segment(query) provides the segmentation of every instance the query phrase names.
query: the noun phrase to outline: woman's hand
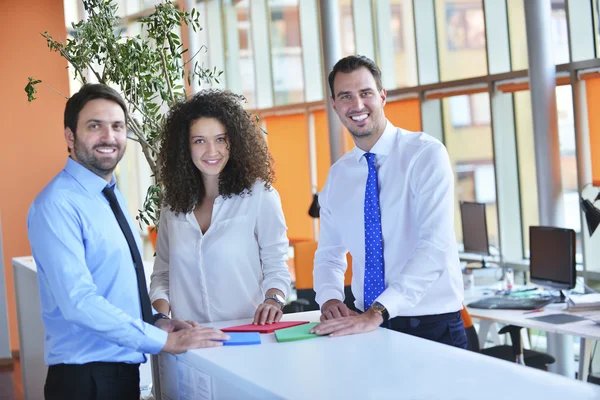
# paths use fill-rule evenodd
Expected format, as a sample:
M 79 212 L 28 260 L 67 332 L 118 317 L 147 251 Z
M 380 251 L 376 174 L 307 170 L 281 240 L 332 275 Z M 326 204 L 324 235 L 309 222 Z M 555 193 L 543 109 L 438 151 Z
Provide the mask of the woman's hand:
M 255 313 L 253 324 L 258 325 L 270 324 L 275 322 L 279 322 L 283 314 L 281 307 L 276 301 L 271 299 L 267 299 L 258 307 Z

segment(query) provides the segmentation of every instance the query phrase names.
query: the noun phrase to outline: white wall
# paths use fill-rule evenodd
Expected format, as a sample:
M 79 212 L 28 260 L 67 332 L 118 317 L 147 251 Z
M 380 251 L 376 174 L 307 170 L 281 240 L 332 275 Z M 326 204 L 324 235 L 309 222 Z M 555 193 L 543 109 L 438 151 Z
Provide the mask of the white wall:
M 2 231 L 1 214 L 0 217 L 0 360 L 5 359 L 11 359 L 12 357 L 10 346 L 9 334 L 8 317 L 6 293 L 6 285 L 2 239 Z

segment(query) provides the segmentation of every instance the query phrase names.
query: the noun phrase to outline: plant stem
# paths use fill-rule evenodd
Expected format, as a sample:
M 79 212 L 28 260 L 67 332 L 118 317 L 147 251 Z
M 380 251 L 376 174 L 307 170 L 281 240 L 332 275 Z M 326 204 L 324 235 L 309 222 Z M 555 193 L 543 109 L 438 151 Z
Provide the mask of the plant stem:
M 173 92 L 169 74 L 168 73 L 165 56 L 164 53 L 164 47 L 165 46 L 161 45 L 161 49 L 159 51 L 160 56 L 162 61 L 163 71 L 166 81 L 170 98 L 172 103 L 171 105 L 174 105 L 176 101 Z M 163 42 L 164 44 L 164 39 Z

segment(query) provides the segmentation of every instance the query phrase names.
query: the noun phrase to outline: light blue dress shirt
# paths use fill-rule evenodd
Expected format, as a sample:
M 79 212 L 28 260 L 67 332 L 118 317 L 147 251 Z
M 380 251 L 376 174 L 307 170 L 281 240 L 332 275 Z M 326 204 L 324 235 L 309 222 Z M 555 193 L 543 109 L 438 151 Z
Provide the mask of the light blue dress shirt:
M 33 256 L 37 265 L 42 317 L 46 329 L 45 342 L 45 361 L 47 365 L 65 364 L 80 364 L 99 361 L 110 362 L 140 363 L 146 360 L 144 353 L 157 354 L 165 345 L 168 333 L 142 321 L 135 268 L 127 242 L 102 191 L 107 185 L 106 181 L 78 163 L 69 158 L 64 169 L 44 188 L 31 205 L 28 216 L 28 234 Z M 120 191 L 114 190 L 123 210 L 127 209 Z M 135 227 L 132 218 L 125 212 L 134 233 Z M 114 175 L 110 186 L 116 183 Z M 136 238 L 140 248 L 140 239 Z

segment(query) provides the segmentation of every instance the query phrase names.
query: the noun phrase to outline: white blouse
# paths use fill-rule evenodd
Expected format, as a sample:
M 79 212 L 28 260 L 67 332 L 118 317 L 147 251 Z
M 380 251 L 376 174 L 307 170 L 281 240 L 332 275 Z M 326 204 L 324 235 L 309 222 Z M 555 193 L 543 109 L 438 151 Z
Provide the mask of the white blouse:
M 210 228 L 203 234 L 193 213 L 176 215 L 165 206 L 161 211 L 155 261 L 150 287 L 150 297 L 152 302 L 162 298 L 170 302 L 172 317 L 192 320 L 202 323 L 247 318 L 253 317 L 257 307 L 264 301 L 266 290 L 273 288 L 280 289 L 287 298 L 290 286 L 290 274 L 286 263 L 289 244 L 286 233 L 286 226 L 279 195 L 275 189 L 265 190 L 263 181 L 258 181 L 253 185 L 251 196 L 247 192 L 226 199 L 221 196 L 214 201 Z

